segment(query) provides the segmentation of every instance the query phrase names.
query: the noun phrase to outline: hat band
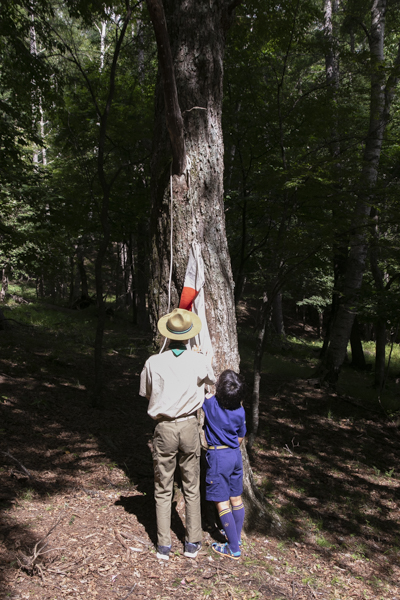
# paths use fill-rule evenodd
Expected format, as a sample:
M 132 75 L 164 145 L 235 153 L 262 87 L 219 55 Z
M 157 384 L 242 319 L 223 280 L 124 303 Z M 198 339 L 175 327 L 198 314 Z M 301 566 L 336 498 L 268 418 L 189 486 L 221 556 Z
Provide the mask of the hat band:
M 180 335 L 180 334 L 184 334 L 188 332 L 193 328 L 193 324 L 191 324 L 189 328 L 183 331 L 179 331 L 171 329 L 168 325 L 168 323 L 167 322 L 166 327 L 167 329 L 170 333 Z

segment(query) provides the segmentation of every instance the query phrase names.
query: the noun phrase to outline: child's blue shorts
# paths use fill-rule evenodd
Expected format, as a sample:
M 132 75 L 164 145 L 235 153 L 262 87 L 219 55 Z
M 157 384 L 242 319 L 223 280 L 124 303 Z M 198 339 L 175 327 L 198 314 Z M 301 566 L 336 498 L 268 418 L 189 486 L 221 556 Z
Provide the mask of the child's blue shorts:
M 206 497 L 207 501 L 222 502 L 227 500 L 231 497 L 240 496 L 243 491 L 243 469 L 241 453 L 240 449 L 227 448 L 223 449 L 208 450 L 206 454 L 206 461 L 207 465 L 206 472 Z

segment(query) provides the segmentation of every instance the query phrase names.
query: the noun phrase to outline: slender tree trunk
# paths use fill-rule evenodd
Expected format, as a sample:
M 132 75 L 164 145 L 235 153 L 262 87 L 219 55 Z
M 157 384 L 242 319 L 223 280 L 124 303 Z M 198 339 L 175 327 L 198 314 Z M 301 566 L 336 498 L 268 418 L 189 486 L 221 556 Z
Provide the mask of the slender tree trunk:
M 104 111 L 99 114 L 100 121 L 99 142 L 97 162 L 97 170 L 102 192 L 102 197 L 100 211 L 100 221 L 102 229 L 102 234 L 95 262 L 95 276 L 98 317 L 94 348 L 95 377 L 92 402 L 94 406 L 101 407 L 103 398 L 103 376 L 102 353 L 105 321 L 106 317 L 106 306 L 104 298 L 103 265 L 110 239 L 111 229 L 109 215 L 110 192 L 118 174 L 118 170 L 109 181 L 106 176 L 105 165 L 105 150 L 108 121 L 115 92 L 115 79 L 118 60 L 122 44 L 133 9 L 128 5 L 124 18 L 122 28 L 116 41 L 110 73 L 108 95 Z
M 366 363 L 362 345 L 360 332 L 359 325 L 357 317 L 354 320 L 353 326 L 351 331 L 350 340 L 352 355 L 352 360 L 351 365 L 356 368 L 363 370 L 367 369 L 366 368 Z
M 35 130 L 39 121 L 39 125 L 41 140 L 44 141 L 45 133 L 45 127 L 43 107 L 42 96 L 40 92 L 37 88 L 34 78 L 32 81 L 32 105 L 33 125 Z M 34 14 L 31 12 L 30 16 L 31 20 L 30 35 L 30 53 L 36 57 L 38 53 L 37 48 L 35 21 Z M 42 155 L 42 163 L 45 167 L 47 163 L 46 149 L 43 142 L 41 151 Z M 39 151 L 36 146 L 33 152 L 33 162 L 36 166 L 39 162 Z
M 372 204 L 373 192 L 377 178 L 384 132 L 389 118 L 389 111 L 394 91 L 398 78 L 397 72 L 400 62 L 400 53 L 397 54 L 394 71 L 387 81 L 384 65 L 384 39 L 386 0 L 374 0 L 371 11 L 372 23 L 368 38 L 370 47 L 371 67 L 370 122 L 365 142 L 364 159 L 359 188 L 358 201 L 353 216 L 353 232 L 349 241 L 349 252 L 343 288 L 343 295 L 332 327 L 329 346 L 320 371 L 320 378 L 335 385 L 345 357 L 347 346 L 357 309 L 358 294 L 362 283 L 368 246 L 367 241 L 367 228 Z
M 259 408 L 260 388 L 262 365 L 262 361 L 264 352 L 266 335 L 271 312 L 271 304 L 266 293 L 264 293 L 260 320 L 255 352 L 254 355 L 253 382 L 253 387 L 251 407 L 251 416 L 250 431 L 248 437 L 248 449 L 251 450 L 255 442 L 258 431 L 259 423 Z
M 385 289 L 384 275 L 379 265 L 379 237 L 378 224 L 379 214 L 377 209 L 374 206 L 371 211 L 371 227 L 372 233 L 370 251 L 369 255 L 371 271 L 374 279 L 375 286 L 377 293 L 377 311 L 378 317 L 375 323 L 375 341 L 376 339 L 375 349 L 374 385 L 379 389 L 382 388 L 385 376 L 385 366 L 386 358 L 385 354 L 386 348 L 386 320 L 383 314 L 382 299 Z
M 75 291 L 75 265 L 74 256 L 70 256 L 70 273 L 69 294 L 69 306 L 71 307 L 74 301 Z
M 133 244 L 132 235 L 130 235 L 130 240 L 123 243 L 124 253 L 124 263 L 123 267 L 124 273 L 124 285 L 125 293 L 124 302 L 125 308 L 129 308 L 136 304 L 135 293 L 134 281 L 135 269 L 135 262 L 133 252 Z
M 317 335 L 317 336 L 319 340 L 322 336 L 322 332 L 323 326 L 324 313 L 322 311 L 318 310 L 318 316 Z
M 106 42 L 107 27 L 107 23 L 106 21 L 102 21 L 99 27 L 97 24 L 96 27 L 99 33 L 100 37 L 100 59 L 99 70 L 101 74 L 102 70 L 103 72 L 106 47 L 105 40 Z
M 338 0 L 324 0 L 324 34 L 326 43 L 325 62 L 325 70 L 328 98 L 330 102 L 332 119 L 330 153 L 335 162 L 334 168 L 335 172 L 335 178 L 338 184 L 336 188 L 339 194 L 340 180 L 340 166 L 339 162 L 340 152 L 340 142 L 339 144 L 337 105 L 336 99 L 339 86 L 339 65 L 337 49 L 337 40 L 334 34 L 333 18 L 338 11 Z M 329 344 L 331 329 L 337 313 L 345 268 L 345 263 L 347 256 L 348 239 L 342 236 L 335 236 L 333 244 L 333 257 L 334 285 L 332 294 L 331 307 L 324 340 L 320 355 L 322 359 L 326 354 Z M 332 213 L 333 226 L 337 221 L 342 222 L 339 214 L 342 208 L 342 201 L 338 207 L 336 198 L 334 198 Z
M 136 251 L 136 267 L 134 275 L 135 289 L 135 293 L 132 301 L 136 303 L 133 308 L 133 322 L 138 324 L 139 328 L 145 330 L 149 329 L 150 324 L 147 303 L 147 292 L 149 277 L 149 263 L 148 259 L 149 253 L 149 244 L 147 232 L 149 226 L 147 222 L 140 220 L 135 237 Z
M 386 338 L 387 334 L 386 319 L 379 317 L 375 324 L 375 334 L 376 338 L 375 349 L 374 384 L 377 389 L 382 390 L 385 378 L 386 350 Z
M 8 289 L 8 279 L 7 272 L 5 268 L 3 268 L 2 271 L 2 288 L 0 292 L 0 302 L 3 302 L 7 293 Z
M 42 270 L 40 277 L 39 276 L 38 289 L 40 298 L 43 299 L 44 297 L 44 275 Z
M 234 296 L 235 298 L 235 305 L 237 305 L 241 299 L 246 278 L 245 277 L 245 270 L 244 270 L 246 259 L 247 231 L 247 199 L 248 198 L 244 197 L 242 208 L 242 229 L 241 242 L 239 263 L 235 280 Z
M 125 299 L 125 265 L 124 244 L 119 241 L 116 245 L 116 252 L 117 254 L 115 266 L 115 303 L 117 310 L 124 307 Z
M 275 332 L 279 335 L 285 336 L 285 332 L 283 316 L 282 293 L 280 290 L 276 295 L 273 300 L 272 309 L 272 321 Z
M 80 281 L 81 299 L 85 299 L 89 298 L 89 293 L 87 275 L 85 266 L 84 261 L 84 256 L 82 247 L 79 247 L 77 251 L 77 264 Z

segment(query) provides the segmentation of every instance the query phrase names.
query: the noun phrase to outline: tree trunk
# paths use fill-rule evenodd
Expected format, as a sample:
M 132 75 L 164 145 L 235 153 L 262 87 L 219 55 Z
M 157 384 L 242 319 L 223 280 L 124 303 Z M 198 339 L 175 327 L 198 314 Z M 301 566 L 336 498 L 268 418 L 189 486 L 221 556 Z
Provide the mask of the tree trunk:
M 368 38 L 370 49 L 371 69 L 370 116 L 369 127 L 365 142 L 364 159 L 359 188 L 358 200 L 352 219 L 353 230 L 349 242 L 349 251 L 343 289 L 343 295 L 332 327 L 329 346 L 320 371 L 320 378 L 330 383 L 335 384 L 345 357 L 348 342 L 356 313 L 358 297 L 364 272 L 367 252 L 367 227 L 371 210 L 373 190 L 376 184 L 384 132 L 389 118 L 389 112 L 394 90 L 398 80 L 397 73 L 400 62 L 400 47 L 395 62 L 395 69 L 386 82 L 386 75 L 384 55 L 384 39 L 386 0 L 376 0 L 373 4 L 371 11 L 372 23 Z
M 37 88 L 34 78 L 32 81 L 32 106 L 33 126 L 35 130 L 37 127 L 37 122 L 39 122 L 39 126 L 41 139 L 44 143 L 45 131 L 45 126 L 41 92 Z M 34 14 L 31 11 L 30 16 L 31 20 L 30 35 L 30 52 L 33 56 L 37 57 L 38 54 L 36 37 L 35 20 Z M 39 151 L 36 146 L 33 152 L 33 162 L 36 166 L 39 162 Z M 42 163 L 45 167 L 47 163 L 46 150 L 43 142 L 41 152 L 42 154 Z
M 77 254 L 77 264 L 80 280 L 81 298 L 86 300 L 89 296 L 88 284 L 86 270 L 84 262 L 84 258 L 83 251 L 82 247 L 78 247 Z
M 152 327 L 155 335 L 158 318 L 179 304 L 191 242 L 199 242 L 204 262 L 206 314 L 214 351 L 214 368 L 218 376 L 226 368 L 239 371 L 239 363 L 232 275 L 226 237 L 223 198 L 223 142 L 221 122 L 224 43 L 225 27 L 229 21 L 229 7 L 236 3 L 211 0 L 207 3 L 189 0 L 147 0 L 158 46 L 159 74 L 156 92 L 156 118 L 152 162 L 152 222 L 149 308 Z M 256 503 L 257 511 L 266 515 L 264 509 L 255 497 L 251 484 L 251 472 L 243 444 L 244 465 L 246 471 L 244 497 L 249 505 Z M 173 266 L 170 280 L 170 260 Z M 172 258 L 170 244 L 172 230 Z
M 239 262 L 235 279 L 235 286 L 234 291 L 235 305 L 237 306 L 241 299 L 246 279 L 245 274 L 245 265 L 246 259 L 245 255 L 247 240 L 247 199 L 248 198 L 244 197 L 242 209 L 242 229 L 241 242 Z
M 323 324 L 324 317 L 324 313 L 322 311 L 318 310 L 318 316 L 317 335 L 317 336 L 319 340 L 322 336 Z
M 279 335 L 285 336 L 285 332 L 283 316 L 282 296 L 282 292 L 280 290 L 276 295 L 273 300 L 272 309 L 272 321 L 275 332 Z
M 385 371 L 386 357 L 385 353 L 386 349 L 386 337 L 387 331 L 386 324 L 386 320 L 382 318 L 378 318 L 375 324 L 375 334 L 376 338 L 375 351 L 374 386 L 381 391 L 383 387 L 385 378 Z
M 138 225 L 136 235 L 136 267 L 134 275 L 135 287 L 135 304 L 133 314 L 133 322 L 138 324 L 140 329 L 145 330 L 149 330 L 149 317 L 147 303 L 147 290 L 149 278 L 149 244 L 147 232 L 148 228 L 148 222 L 141 220 Z
M 324 0 L 324 34 L 326 42 L 325 65 L 325 71 L 326 81 L 328 88 L 328 97 L 331 103 L 332 109 L 332 118 L 331 136 L 332 142 L 329 147 L 330 153 L 335 162 L 334 166 L 337 184 L 336 189 L 340 187 L 340 166 L 338 162 L 340 157 L 340 147 L 338 129 L 337 100 L 337 93 L 339 85 L 339 63 L 336 48 L 338 43 L 334 35 L 333 22 L 333 15 L 338 12 L 338 0 Z M 335 236 L 333 244 L 333 257 L 334 285 L 332 295 L 331 306 L 324 340 L 320 355 L 321 359 L 325 357 L 329 344 L 332 326 L 336 316 L 340 299 L 340 293 L 343 283 L 347 254 L 348 242 L 347 237 L 339 236 Z M 335 197 L 332 209 L 332 221 L 334 227 L 337 220 L 341 222 L 338 212 L 342 209 L 341 202 L 338 207 Z
M 123 242 L 116 242 L 116 253 L 115 274 L 114 278 L 115 282 L 115 305 L 117 310 L 121 309 L 124 307 L 126 295 L 125 284 L 125 260 L 126 260 L 124 244 Z
M 134 282 L 135 270 L 135 260 L 133 250 L 133 237 L 131 234 L 128 241 L 123 242 L 124 254 L 124 263 L 123 267 L 124 271 L 124 278 L 125 294 L 124 303 L 126 310 L 134 306 L 136 310 L 136 302 Z
M 69 294 L 69 306 L 72 306 L 74 300 L 75 290 L 75 269 L 74 256 L 70 256 L 70 273 Z
M 221 125 L 224 36 L 222 22 L 226 20 L 224 2 L 204 3 L 180 0 L 166 0 L 164 4 L 176 80 L 176 88 L 184 124 L 184 134 L 175 150 L 167 130 L 170 114 L 165 115 L 171 104 L 159 76 L 157 88 L 155 137 L 152 164 L 152 197 L 153 201 L 151 277 L 149 307 L 152 326 L 155 333 L 158 318 L 178 304 L 183 285 L 190 245 L 195 240 L 200 244 L 205 267 L 205 297 L 207 318 L 214 350 L 214 365 L 218 374 L 226 368 L 239 369 L 239 361 L 231 268 L 226 238 L 223 199 L 223 141 Z M 168 290 L 170 259 L 170 163 L 171 151 L 174 158 L 172 180 L 173 202 L 173 266 L 171 286 L 171 307 L 168 306 Z M 179 155 L 182 147 L 186 148 L 183 156 Z M 186 170 L 187 158 L 191 167 Z M 173 140 L 179 136 L 174 130 Z
M 3 302 L 7 293 L 8 289 L 8 278 L 7 273 L 5 268 L 3 268 L 2 271 L 2 287 L 0 293 L 0 302 Z
M 361 338 L 358 320 L 356 316 L 351 331 L 350 340 L 352 355 L 352 360 L 351 365 L 356 368 L 363 370 L 366 370 L 366 363 L 362 345 Z
M 375 352 L 374 385 L 381 391 L 384 382 L 385 374 L 385 365 L 386 359 L 385 355 L 386 345 L 386 319 L 384 315 L 384 309 L 382 305 L 383 296 L 385 289 L 384 274 L 379 265 L 379 236 L 378 225 L 379 213 L 375 206 L 371 212 L 371 229 L 372 231 L 370 253 L 369 254 L 371 271 L 374 279 L 375 286 L 377 293 L 377 320 L 375 324 L 375 341 L 376 339 Z
M 267 330 L 267 326 L 270 319 L 271 308 L 271 304 L 268 300 L 268 296 L 264 292 L 261 314 L 254 358 L 253 381 L 253 387 L 251 407 L 251 415 L 250 430 L 248 438 L 248 450 L 252 449 L 258 432 L 259 422 L 259 407 L 260 385 L 261 379 L 262 361 L 265 345 L 265 339 Z
M 107 99 L 104 111 L 100 114 L 99 143 L 97 161 L 97 171 L 102 191 L 100 211 L 100 221 L 102 229 L 102 234 L 95 262 L 95 276 L 98 317 L 94 348 L 94 355 L 95 375 L 92 401 L 93 407 L 101 407 L 103 403 L 103 373 L 102 348 L 106 315 L 106 307 L 103 294 L 103 265 L 110 239 L 111 228 L 109 216 L 109 203 L 112 186 L 118 176 L 119 170 L 108 180 L 106 176 L 105 164 L 107 127 L 115 90 L 115 80 L 118 61 L 122 43 L 132 14 L 132 8 L 127 4 L 127 10 L 123 20 L 123 24 L 116 41 L 110 73 Z

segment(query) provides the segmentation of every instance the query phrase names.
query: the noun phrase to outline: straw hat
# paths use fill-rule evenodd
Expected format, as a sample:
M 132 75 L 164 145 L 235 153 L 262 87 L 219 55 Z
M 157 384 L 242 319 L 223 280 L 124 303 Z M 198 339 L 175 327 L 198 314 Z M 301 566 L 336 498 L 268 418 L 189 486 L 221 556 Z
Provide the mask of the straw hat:
M 200 332 L 202 325 L 200 318 L 192 312 L 184 309 L 176 308 L 170 313 L 160 318 L 157 325 L 160 333 L 165 337 L 174 340 L 187 340 L 192 338 Z

